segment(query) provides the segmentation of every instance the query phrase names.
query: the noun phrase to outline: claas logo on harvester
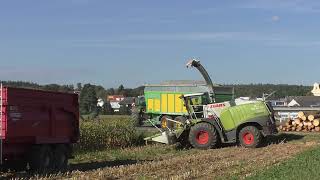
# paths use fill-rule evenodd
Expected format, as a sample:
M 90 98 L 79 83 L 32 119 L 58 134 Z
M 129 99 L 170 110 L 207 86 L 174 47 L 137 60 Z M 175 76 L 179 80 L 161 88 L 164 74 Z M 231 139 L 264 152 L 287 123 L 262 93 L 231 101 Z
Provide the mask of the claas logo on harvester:
M 210 109 L 211 108 L 224 108 L 226 105 L 223 103 L 217 103 L 219 104 L 214 104 L 208 105 Z

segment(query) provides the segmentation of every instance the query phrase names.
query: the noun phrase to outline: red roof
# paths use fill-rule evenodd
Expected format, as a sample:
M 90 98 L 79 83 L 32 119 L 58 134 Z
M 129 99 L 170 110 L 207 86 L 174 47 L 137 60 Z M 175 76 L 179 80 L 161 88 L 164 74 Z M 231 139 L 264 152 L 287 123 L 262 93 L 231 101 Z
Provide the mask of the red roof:
M 122 95 L 110 95 L 112 96 L 107 96 L 107 100 L 110 101 L 118 101 L 119 102 L 123 100 L 124 98 L 124 96 Z

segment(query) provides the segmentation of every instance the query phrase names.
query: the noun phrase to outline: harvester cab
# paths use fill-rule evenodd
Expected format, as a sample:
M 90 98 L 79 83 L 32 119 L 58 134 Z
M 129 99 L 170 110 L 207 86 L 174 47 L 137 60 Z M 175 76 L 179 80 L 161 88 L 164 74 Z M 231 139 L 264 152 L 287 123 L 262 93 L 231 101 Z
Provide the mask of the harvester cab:
M 212 102 L 209 93 L 197 93 L 193 94 L 187 94 L 182 96 L 181 98 L 183 99 L 184 105 L 186 108 L 188 112 L 190 120 L 191 119 L 205 118 L 204 117 L 204 104 L 211 104 Z

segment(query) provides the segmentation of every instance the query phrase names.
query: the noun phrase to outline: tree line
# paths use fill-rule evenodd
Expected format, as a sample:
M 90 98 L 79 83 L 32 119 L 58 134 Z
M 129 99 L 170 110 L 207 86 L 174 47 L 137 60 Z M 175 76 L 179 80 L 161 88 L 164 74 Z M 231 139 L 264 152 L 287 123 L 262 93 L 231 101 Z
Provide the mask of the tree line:
M 65 85 L 53 84 L 41 85 L 33 82 L 17 81 L 0 81 L 5 86 L 19 88 L 33 89 L 57 92 L 72 93 L 79 93 L 79 98 L 80 114 L 93 114 L 94 117 L 96 113 L 97 114 L 112 114 L 113 111 L 109 102 L 107 102 L 107 96 L 112 95 L 122 95 L 125 97 L 135 97 L 143 95 L 144 88 L 143 86 L 135 88 L 125 88 L 122 84 L 117 88 L 111 88 L 107 89 L 100 85 L 86 84 L 82 85 L 81 83 L 77 83 L 76 86 L 72 85 Z M 97 100 L 102 98 L 105 102 L 104 107 L 97 107 Z M 121 108 L 121 113 L 126 114 L 129 112 L 128 109 Z
M 113 112 L 110 104 L 111 103 L 106 102 L 106 98 L 109 95 L 122 95 L 126 97 L 136 97 L 143 94 L 144 88 L 143 86 L 135 88 L 125 88 L 122 84 L 117 88 L 109 88 L 107 89 L 100 85 L 86 84 L 77 83 L 76 86 L 72 85 L 65 85 L 53 84 L 41 85 L 33 82 L 15 81 L 1 81 L 4 86 L 5 86 L 34 89 L 50 91 L 59 92 L 80 93 L 80 110 L 81 114 L 112 114 Z M 238 84 L 234 85 L 224 85 L 227 86 L 231 86 L 235 88 L 235 97 L 250 97 L 254 98 L 261 97 L 263 93 L 270 93 L 275 92 L 271 99 L 276 99 L 283 98 L 289 96 L 302 96 L 311 95 L 311 86 L 294 85 L 280 84 L 277 85 L 273 84 Z M 102 108 L 97 107 L 97 101 L 99 98 L 103 99 L 106 103 Z M 129 111 L 126 109 L 121 110 L 126 113 Z
M 290 96 L 310 96 L 313 94 L 311 93 L 312 87 L 310 86 L 297 85 L 277 84 L 278 85 L 272 84 L 249 84 L 245 85 L 239 84 L 241 85 L 238 84 L 234 85 L 227 85 L 229 86 L 233 86 L 235 89 L 235 96 L 237 97 L 241 97 L 245 96 L 248 97 L 257 98 L 261 97 L 265 93 L 269 94 L 273 92 L 275 92 L 273 96 L 269 97 L 272 99 L 278 99 Z

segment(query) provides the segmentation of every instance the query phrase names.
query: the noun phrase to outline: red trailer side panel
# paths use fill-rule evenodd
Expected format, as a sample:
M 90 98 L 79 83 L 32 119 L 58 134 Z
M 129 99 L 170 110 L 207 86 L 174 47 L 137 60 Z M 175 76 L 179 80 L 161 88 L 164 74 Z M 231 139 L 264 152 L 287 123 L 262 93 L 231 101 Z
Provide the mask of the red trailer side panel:
M 5 114 L 6 110 L 6 105 L 5 107 L 6 101 L 7 100 L 6 97 L 7 97 L 6 90 L 4 87 L 3 89 L 1 84 L 0 94 L 0 98 L 1 102 L 0 107 L 1 107 L 0 112 L 1 113 L 0 118 L 0 139 L 5 139 L 6 133 L 5 134 L 6 130 L 6 124 L 7 120 L 6 113 Z
M 4 117 L 1 123 L 4 128 L 1 129 L 3 137 L 5 138 L 5 143 L 7 146 L 11 144 L 42 144 L 65 143 L 76 143 L 79 138 L 79 112 L 78 95 L 73 94 L 50 92 L 26 89 L 12 88 L 5 87 L 3 90 L 4 103 L 3 104 Z

